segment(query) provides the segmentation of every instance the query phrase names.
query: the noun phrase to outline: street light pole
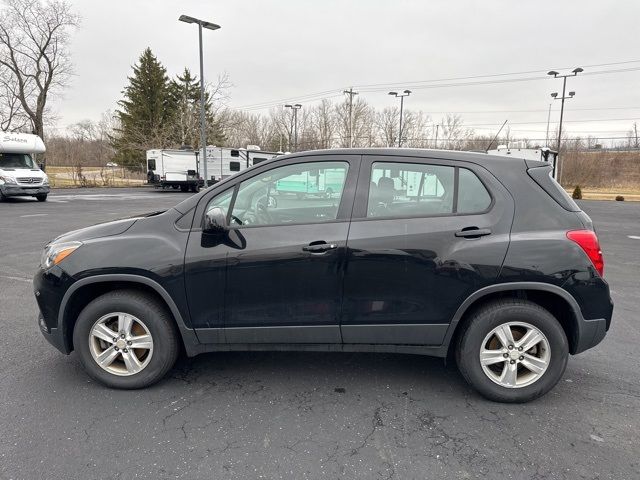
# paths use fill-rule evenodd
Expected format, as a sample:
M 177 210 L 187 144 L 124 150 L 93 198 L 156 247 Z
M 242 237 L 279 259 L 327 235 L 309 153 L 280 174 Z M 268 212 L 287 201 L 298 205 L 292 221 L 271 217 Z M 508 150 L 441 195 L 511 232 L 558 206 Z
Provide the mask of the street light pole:
M 574 91 L 569 92 L 569 96 L 565 96 L 566 90 L 566 85 L 567 77 L 577 76 L 577 74 L 583 72 L 582 68 L 578 67 L 573 70 L 571 74 L 561 75 L 555 71 L 550 71 L 547 73 L 555 78 L 563 78 L 563 84 L 562 95 L 559 99 L 556 91 L 550 95 L 556 100 L 561 99 L 561 104 L 560 121 L 558 130 L 557 147 L 557 153 L 556 162 L 554 162 L 553 171 L 554 178 L 556 178 L 560 184 L 561 178 L 561 165 L 556 169 L 556 165 L 561 156 L 560 154 L 562 129 L 563 115 L 565 99 L 573 98 L 576 92 Z
M 404 90 L 403 93 L 389 92 L 388 94 L 397 97 L 395 98 L 400 98 L 400 111 L 399 130 L 398 147 L 401 147 L 402 143 L 403 125 L 403 105 L 404 97 L 409 96 L 412 92 L 409 90 Z
M 205 106 L 205 87 L 203 61 L 203 50 L 202 29 L 206 28 L 210 30 L 216 30 L 220 28 L 220 26 L 216 24 L 185 15 L 181 15 L 178 20 L 190 24 L 194 23 L 198 25 L 199 43 L 199 56 L 200 78 L 200 144 L 202 152 L 202 160 L 204 183 L 205 189 L 208 185 L 207 159 L 206 150 L 206 129 Z
M 299 109 L 301 109 L 302 105 L 300 104 L 290 105 L 292 104 L 287 104 L 286 103 L 285 108 L 290 108 L 293 110 L 294 118 L 294 151 L 298 151 L 298 138 L 297 117 L 297 113 Z

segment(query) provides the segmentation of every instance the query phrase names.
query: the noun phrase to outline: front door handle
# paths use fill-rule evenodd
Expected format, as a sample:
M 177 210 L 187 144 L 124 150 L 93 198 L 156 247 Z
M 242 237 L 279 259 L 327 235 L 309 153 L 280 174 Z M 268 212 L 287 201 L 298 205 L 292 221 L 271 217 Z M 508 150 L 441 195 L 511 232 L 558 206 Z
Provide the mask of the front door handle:
M 456 230 L 455 235 L 456 237 L 469 238 L 477 238 L 491 234 L 491 229 L 487 228 L 470 227 L 466 227 L 457 232 Z
M 326 253 L 327 251 L 332 250 L 337 248 L 337 244 L 329 244 L 325 242 L 312 242 L 312 243 L 302 248 L 303 251 L 318 254 Z

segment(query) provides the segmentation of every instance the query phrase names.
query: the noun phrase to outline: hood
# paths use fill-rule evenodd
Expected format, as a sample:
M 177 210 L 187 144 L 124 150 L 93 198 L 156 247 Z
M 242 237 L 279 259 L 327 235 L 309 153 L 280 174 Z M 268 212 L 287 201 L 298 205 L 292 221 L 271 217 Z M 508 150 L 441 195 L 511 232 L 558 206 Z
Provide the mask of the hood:
M 167 210 L 165 210 L 146 213 L 98 224 L 69 232 L 59 236 L 48 243 L 74 241 L 85 241 L 97 238 L 119 235 L 127 231 L 137 221 L 141 219 L 155 216 L 163 213 Z
M 139 217 L 136 218 L 124 219 L 112 221 L 91 226 L 65 233 L 57 237 L 48 243 L 56 243 L 74 241 L 85 241 L 96 238 L 118 235 L 125 232 L 136 222 Z

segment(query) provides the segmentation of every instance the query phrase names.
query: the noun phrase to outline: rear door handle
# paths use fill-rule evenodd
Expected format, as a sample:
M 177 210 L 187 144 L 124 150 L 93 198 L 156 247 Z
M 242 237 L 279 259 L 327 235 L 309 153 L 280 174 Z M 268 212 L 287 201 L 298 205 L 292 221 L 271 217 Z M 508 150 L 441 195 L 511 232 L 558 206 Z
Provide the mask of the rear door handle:
M 327 251 L 332 250 L 337 248 L 337 244 L 329 244 L 325 242 L 319 243 L 314 242 L 302 248 L 303 251 L 318 254 L 326 253 Z
M 456 237 L 471 238 L 477 238 L 491 234 L 491 229 L 487 228 L 470 227 L 466 227 L 454 233 Z

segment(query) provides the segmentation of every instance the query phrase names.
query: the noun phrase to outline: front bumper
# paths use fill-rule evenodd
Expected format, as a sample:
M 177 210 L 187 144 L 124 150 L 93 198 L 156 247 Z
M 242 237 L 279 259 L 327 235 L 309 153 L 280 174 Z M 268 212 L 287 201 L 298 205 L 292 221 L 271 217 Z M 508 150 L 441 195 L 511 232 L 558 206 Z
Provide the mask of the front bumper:
M 0 185 L 0 191 L 3 195 L 7 197 L 14 196 L 33 196 L 41 194 L 48 194 L 50 191 L 50 186 L 46 185 L 34 186 L 29 186 L 12 184 L 8 184 L 4 183 L 6 184 Z
M 59 317 L 60 308 L 65 293 L 73 282 L 73 279 L 57 266 L 45 271 L 40 267 L 33 279 L 34 292 L 39 309 L 37 322 L 41 332 L 48 342 L 61 352 L 68 355 L 72 349 L 70 334 L 62 328 L 59 323 Z

